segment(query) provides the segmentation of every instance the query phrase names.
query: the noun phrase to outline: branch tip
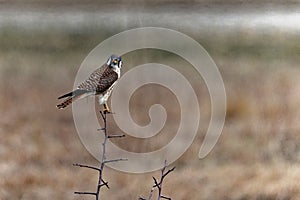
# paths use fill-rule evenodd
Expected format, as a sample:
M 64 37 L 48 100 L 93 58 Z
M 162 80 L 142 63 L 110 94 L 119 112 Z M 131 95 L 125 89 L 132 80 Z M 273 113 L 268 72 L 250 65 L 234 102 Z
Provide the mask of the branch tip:
M 120 135 L 108 135 L 108 138 L 121 138 L 127 136 L 124 134 Z
M 95 195 L 96 197 L 97 193 L 93 192 L 74 192 L 74 194 L 81 195 Z
M 123 161 L 128 161 L 128 159 L 121 158 L 117 159 L 107 160 L 103 161 L 103 164 L 114 162 Z

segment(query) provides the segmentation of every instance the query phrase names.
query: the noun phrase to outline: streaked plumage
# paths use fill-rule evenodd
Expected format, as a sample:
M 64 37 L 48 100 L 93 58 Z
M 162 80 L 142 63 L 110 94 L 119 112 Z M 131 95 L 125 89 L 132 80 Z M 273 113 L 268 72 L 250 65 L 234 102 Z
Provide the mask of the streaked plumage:
M 77 88 L 78 89 L 61 96 L 57 99 L 67 98 L 65 101 L 57 105 L 57 108 L 61 109 L 66 107 L 77 99 L 81 99 L 91 95 L 98 95 L 99 103 L 104 106 L 105 111 L 109 112 L 109 109 L 107 105 L 107 101 L 118 78 L 120 78 L 120 70 L 122 66 L 122 62 L 121 57 L 116 56 L 112 55 L 104 65 L 93 72 L 86 81 L 82 82 Z

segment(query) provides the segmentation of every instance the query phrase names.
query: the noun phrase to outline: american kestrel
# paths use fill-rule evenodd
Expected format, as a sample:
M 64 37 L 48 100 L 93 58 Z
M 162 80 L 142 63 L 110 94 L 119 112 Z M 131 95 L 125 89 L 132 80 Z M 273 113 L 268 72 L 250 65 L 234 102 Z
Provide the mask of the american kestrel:
M 89 96 L 94 95 L 98 97 L 99 104 L 104 106 L 104 112 L 111 112 L 107 104 L 107 101 L 117 81 L 120 77 L 120 71 L 122 66 L 122 62 L 121 57 L 115 55 L 111 55 L 105 64 L 100 67 L 93 72 L 86 81 L 82 82 L 77 88 L 77 89 L 73 91 L 58 97 L 58 99 L 66 98 L 62 103 L 57 105 L 57 109 L 63 109 L 76 100 L 84 98 Z

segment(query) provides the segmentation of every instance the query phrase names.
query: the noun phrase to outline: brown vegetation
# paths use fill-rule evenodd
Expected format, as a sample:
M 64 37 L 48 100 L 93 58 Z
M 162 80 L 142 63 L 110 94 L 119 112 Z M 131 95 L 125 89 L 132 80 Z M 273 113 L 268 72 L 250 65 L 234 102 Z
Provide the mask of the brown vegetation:
M 279 43 L 289 41 L 293 48 L 273 46 L 253 38 L 257 41 L 247 41 L 251 48 L 246 51 L 236 37 L 237 44 L 230 49 L 224 48 L 230 42 L 224 37 L 218 39 L 223 41 L 224 46 L 218 46 L 213 42 L 216 38 L 200 39 L 215 60 L 223 77 L 228 98 L 227 117 L 222 136 L 212 152 L 203 160 L 197 159 L 198 152 L 210 119 L 210 106 L 209 95 L 204 83 L 200 77 L 192 77 L 191 81 L 197 92 L 201 110 L 201 125 L 194 143 L 182 157 L 173 164 L 177 168 L 164 182 L 164 194 L 178 200 L 222 200 L 226 199 L 237 200 L 268 200 L 272 199 L 285 200 L 295 200 L 300 198 L 300 165 L 299 124 L 300 80 L 299 56 L 299 46 L 292 44 L 291 40 L 280 38 Z M 93 189 L 98 178 L 96 172 L 80 169 L 71 165 L 76 162 L 98 166 L 98 162 L 89 154 L 81 143 L 75 129 L 70 108 L 62 111 L 56 109 L 57 97 L 72 88 L 75 75 L 78 67 L 90 50 L 104 38 L 75 35 L 56 35 L 52 33 L 36 34 L 9 30 L 0 34 L 0 196 L 0 200 L 71 199 L 81 199 L 83 198 L 72 194 L 79 189 L 83 191 Z M 153 89 L 149 85 L 137 91 L 131 103 L 132 116 L 138 124 L 148 123 L 147 108 L 156 101 L 165 105 L 168 112 L 168 127 L 155 137 L 145 140 L 128 137 L 116 142 L 122 148 L 137 152 L 143 152 L 159 148 L 169 141 L 175 134 L 180 110 L 173 95 L 164 88 Z M 101 191 L 107 199 L 136 199 L 143 194 L 148 194 L 150 188 L 153 184 L 152 176 L 157 176 L 157 172 L 142 174 L 126 174 L 107 168 L 104 179 L 110 183 L 110 189 Z M 147 60 L 148 52 L 144 53 L 145 59 L 138 62 L 160 61 L 173 66 L 186 66 L 184 61 L 178 59 L 173 56 L 165 57 L 163 52 Z M 132 55 L 124 55 L 124 66 L 131 67 L 138 63 L 134 62 L 139 54 L 133 52 Z M 113 133 L 120 133 L 110 117 L 109 124 Z M 267 52 L 271 52 L 267 57 L 262 56 Z M 194 74 L 188 70 L 183 73 Z M 256 50 L 254 44 L 262 44 L 258 46 Z M 259 47 L 259 56 L 255 53 Z M 277 41 L 275 36 L 272 41 Z

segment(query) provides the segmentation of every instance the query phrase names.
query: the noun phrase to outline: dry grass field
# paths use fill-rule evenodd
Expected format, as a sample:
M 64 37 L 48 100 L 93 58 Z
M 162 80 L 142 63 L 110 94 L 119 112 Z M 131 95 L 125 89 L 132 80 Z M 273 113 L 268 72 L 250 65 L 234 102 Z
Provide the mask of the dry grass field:
M 242 31 L 235 36 L 231 35 L 213 38 L 208 35 L 197 37 L 198 41 L 208 50 L 218 66 L 223 77 L 228 100 L 226 120 L 222 135 L 212 152 L 203 160 L 197 159 L 198 152 L 210 119 L 210 104 L 207 89 L 199 76 L 192 79 L 192 84 L 201 83 L 197 87 L 197 95 L 200 100 L 201 114 L 201 124 L 198 135 L 192 145 L 184 155 L 172 165 L 178 167 L 166 178 L 164 193 L 176 200 L 300 200 L 300 118 L 299 105 L 300 99 L 299 34 L 290 34 L 276 33 L 266 36 L 253 33 L 245 37 Z M 72 192 L 80 190 L 94 190 L 96 186 L 97 174 L 89 170 L 76 168 L 71 165 L 78 162 L 97 166 L 97 161 L 87 151 L 81 143 L 74 125 L 71 108 L 62 111 L 56 109 L 57 97 L 72 88 L 75 75 L 86 54 L 111 33 L 98 30 L 91 34 L 83 34 L 39 31 L 31 32 L 16 28 L 1 28 L 0 33 L 0 200 L 75 199 L 94 199 L 86 196 L 75 196 Z M 147 112 L 146 107 L 153 103 L 153 97 L 159 96 L 158 100 L 165 105 L 170 114 L 168 123 L 171 128 L 148 141 L 138 140 L 129 137 L 117 144 L 123 148 L 136 151 L 148 151 L 164 145 L 173 137 L 172 128 L 178 121 L 178 107 L 166 104 L 171 101 L 160 97 L 164 95 L 173 96 L 163 89 L 158 89 L 156 93 L 148 87 L 139 89 L 132 102 L 132 113 L 138 123 L 147 123 Z M 159 176 L 159 172 L 140 174 L 128 174 L 106 168 L 104 174 L 112 189 L 102 189 L 101 194 L 105 199 L 120 200 L 138 199 L 139 196 L 147 196 L 152 184 L 152 176 Z M 146 50 L 124 56 L 124 65 L 135 66 L 134 60 L 142 55 L 146 58 L 140 62 L 160 61 L 171 66 L 183 62 L 172 56 L 164 56 L 164 52 L 156 52 L 152 58 Z M 118 131 L 110 117 L 109 121 L 110 131 Z M 218 46 L 213 41 L 219 41 Z

